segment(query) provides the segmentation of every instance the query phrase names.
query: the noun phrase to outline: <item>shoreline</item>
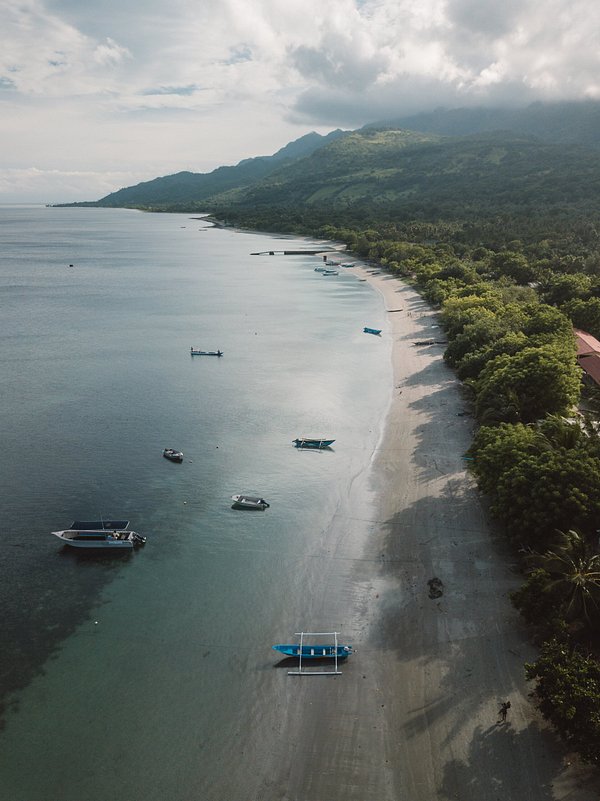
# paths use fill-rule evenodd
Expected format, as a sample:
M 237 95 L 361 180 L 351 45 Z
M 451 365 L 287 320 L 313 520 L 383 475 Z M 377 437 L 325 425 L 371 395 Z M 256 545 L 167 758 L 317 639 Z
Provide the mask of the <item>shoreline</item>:
M 532 689 L 525 680 L 523 665 L 537 654 L 508 595 L 519 586 L 520 574 L 507 545 L 489 521 L 480 495 L 462 457 L 471 443 L 474 421 L 465 408 L 460 381 L 443 360 L 444 344 L 414 345 L 418 341 L 440 339 L 436 314 L 413 288 L 390 274 L 358 259 L 350 271 L 380 293 L 385 310 L 403 310 L 387 315 L 382 337 L 391 337 L 393 389 L 378 444 L 364 472 L 375 515 L 352 529 L 352 522 L 334 524 L 327 539 L 334 558 L 348 560 L 345 569 L 337 571 L 321 602 L 354 638 L 356 652 L 336 679 L 303 679 L 283 690 L 287 718 L 280 735 L 291 744 L 280 748 L 270 781 L 264 776 L 258 797 L 308 801 L 343 797 L 349 801 L 493 801 L 562 801 L 593 801 L 600 796 L 600 780 L 594 768 L 579 764 L 545 723 L 528 696 Z M 360 488 L 355 502 L 349 501 L 348 521 L 360 519 Z M 498 723 L 499 704 L 510 699 L 511 709 L 506 724 Z
M 413 342 L 442 339 L 437 314 L 413 288 L 383 270 L 378 274 L 354 267 L 382 297 L 386 310 L 404 307 L 402 312 L 387 314 L 387 332 L 392 338 L 393 396 L 386 420 L 381 448 L 375 457 L 372 475 L 378 498 L 382 560 L 381 580 L 374 636 L 385 643 L 394 642 L 382 656 L 381 680 L 391 698 L 386 741 L 397 743 L 405 737 L 403 767 L 393 772 L 396 797 L 418 801 L 442 797 L 476 801 L 500 797 L 504 799 L 567 799 L 576 796 L 579 801 L 591 801 L 599 796 L 600 780 L 595 769 L 579 764 L 544 721 L 528 696 L 533 688 L 524 679 L 524 664 L 537 656 L 529 635 L 508 595 L 521 584 L 521 577 L 506 543 L 489 520 L 481 496 L 462 456 L 472 442 L 475 423 L 465 406 L 461 382 L 443 360 L 444 344 L 417 346 Z M 512 705 L 507 725 L 498 725 L 498 705 L 509 698 Z

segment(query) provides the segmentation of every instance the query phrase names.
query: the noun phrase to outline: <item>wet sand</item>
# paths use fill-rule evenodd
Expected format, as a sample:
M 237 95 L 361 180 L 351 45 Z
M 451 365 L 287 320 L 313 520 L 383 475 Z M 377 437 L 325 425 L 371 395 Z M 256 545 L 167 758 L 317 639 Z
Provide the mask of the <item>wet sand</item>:
M 522 665 L 537 655 L 508 597 L 521 581 L 510 552 L 488 521 L 483 502 L 462 458 L 471 441 L 474 425 L 453 372 L 443 363 L 444 344 L 414 345 L 419 341 L 444 338 L 435 315 L 412 288 L 382 272 L 356 267 L 351 270 L 381 292 L 388 313 L 382 338 L 392 338 L 393 381 L 392 398 L 380 443 L 367 474 L 356 477 L 352 490 L 323 539 L 322 559 L 315 566 L 306 609 L 316 626 L 338 627 L 357 650 L 337 677 L 292 677 L 283 668 L 261 688 L 272 704 L 258 728 L 269 736 L 253 746 L 257 772 L 247 781 L 248 798 L 302 801 L 432 801 L 436 799 L 527 801 L 592 800 L 600 796 L 597 774 L 568 755 L 532 705 Z M 498 723 L 498 705 L 509 698 L 512 705 L 506 724 Z

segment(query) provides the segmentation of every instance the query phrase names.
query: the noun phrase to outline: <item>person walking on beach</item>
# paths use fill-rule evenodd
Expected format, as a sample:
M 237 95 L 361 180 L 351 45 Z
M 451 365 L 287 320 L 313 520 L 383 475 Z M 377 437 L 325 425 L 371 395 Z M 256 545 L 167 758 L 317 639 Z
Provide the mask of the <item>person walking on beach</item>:
M 500 704 L 499 717 L 502 723 L 506 722 L 508 710 L 510 709 L 511 705 L 511 701 L 507 701 Z

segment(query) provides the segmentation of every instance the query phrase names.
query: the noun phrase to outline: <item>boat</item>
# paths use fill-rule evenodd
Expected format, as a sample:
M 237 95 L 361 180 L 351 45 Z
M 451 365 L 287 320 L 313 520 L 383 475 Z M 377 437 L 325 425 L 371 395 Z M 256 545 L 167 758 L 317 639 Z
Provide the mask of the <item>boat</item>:
M 325 272 L 327 268 L 324 266 L 317 266 L 319 267 L 315 267 L 314 270 L 315 272 L 319 272 L 321 273 Z
M 337 658 L 346 658 L 352 654 L 352 647 L 348 645 L 336 644 L 305 644 L 303 643 L 301 647 L 299 644 L 281 644 L 273 645 L 272 649 L 277 651 L 287 656 L 299 657 L 300 656 L 304 659 L 312 659 Z
M 115 520 L 117 521 L 74 521 L 69 529 L 50 532 L 55 536 L 59 538 L 65 545 L 76 548 L 85 549 L 97 549 L 130 550 L 137 546 L 145 544 L 146 538 L 128 529 L 129 521 Z
M 326 269 L 322 271 L 322 275 L 325 276 L 335 276 L 339 275 L 339 270 Z
M 206 351 L 195 349 L 192 346 L 190 349 L 190 354 L 193 356 L 214 356 L 221 357 L 225 354 L 220 350 L 214 351 Z
M 377 329 L 368 327 L 364 327 L 363 330 L 364 333 L 367 333 L 375 335 L 381 335 L 381 329 Z
M 184 454 L 180 451 L 170 448 L 165 448 L 163 451 L 163 456 L 168 459 L 175 462 L 182 462 Z
M 315 438 L 309 438 L 303 437 L 301 438 L 296 438 L 293 442 L 296 448 L 303 449 L 318 449 L 329 448 L 335 441 L 335 439 Z
M 353 653 L 353 648 L 349 645 L 341 644 L 338 639 L 338 632 L 298 632 L 295 636 L 299 637 L 299 642 L 292 644 L 273 644 L 272 649 L 288 657 L 298 657 L 298 670 L 288 671 L 288 675 L 301 675 L 305 676 L 316 675 L 342 675 L 338 667 L 338 662 L 345 659 Z M 332 669 L 317 668 L 303 669 L 303 663 L 306 659 L 312 662 L 325 659 L 334 660 L 334 664 Z M 312 638 L 325 638 L 329 638 L 322 643 Z
M 270 504 L 263 499 L 263 498 L 241 494 L 230 496 L 233 502 L 232 507 L 234 509 L 241 509 L 264 510 L 270 507 Z

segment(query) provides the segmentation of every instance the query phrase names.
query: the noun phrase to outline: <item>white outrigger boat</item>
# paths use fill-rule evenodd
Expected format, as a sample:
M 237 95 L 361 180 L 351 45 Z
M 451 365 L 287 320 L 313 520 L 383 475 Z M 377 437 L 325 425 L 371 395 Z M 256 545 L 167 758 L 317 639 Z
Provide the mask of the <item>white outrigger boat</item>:
M 76 548 L 91 549 L 131 549 L 146 542 L 146 538 L 128 529 L 129 521 L 74 521 L 69 529 L 60 531 L 53 531 L 52 534 L 61 540 L 65 545 Z

